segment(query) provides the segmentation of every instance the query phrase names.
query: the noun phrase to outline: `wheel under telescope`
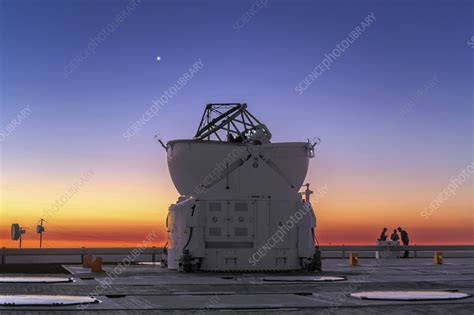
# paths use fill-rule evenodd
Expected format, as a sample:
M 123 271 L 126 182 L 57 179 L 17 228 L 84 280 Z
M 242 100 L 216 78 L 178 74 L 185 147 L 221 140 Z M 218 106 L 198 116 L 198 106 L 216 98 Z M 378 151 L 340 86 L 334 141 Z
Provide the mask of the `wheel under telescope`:
M 320 256 L 314 244 L 316 219 L 310 200 L 309 183 L 305 192 L 299 192 L 308 171 L 309 161 L 314 155 L 315 142 L 294 142 L 272 143 L 270 130 L 249 112 L 246 104 L 233 103 L 229 104 L 207 104 L 194 139 L 174 140 L 163 145 L 167 152 L 168 166 L 172 180 L 180 195 L 176 203 L 170 206 L 166 222 L 168 234 L 167 261 L 168 268 L 186 271 L 200 270 L 217 271 L 240 271 L 320 269 Z

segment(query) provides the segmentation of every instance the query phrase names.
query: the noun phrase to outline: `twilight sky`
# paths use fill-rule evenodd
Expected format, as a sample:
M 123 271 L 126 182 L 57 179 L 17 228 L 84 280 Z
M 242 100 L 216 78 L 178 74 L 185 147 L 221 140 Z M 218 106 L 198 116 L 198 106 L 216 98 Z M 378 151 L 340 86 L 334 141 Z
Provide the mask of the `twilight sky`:
M 473 47 L 471 38 L 474 34 L 472 1 L 242 1 L 110 1 L 20 1 L 0 0 L 0 246 L 18 246 L 9 239 L 11 222 L 26 226 L 25 246 L 37 247 L 36 222 L 50 210 L 46 226 L 45 247 L 122 246 L 138 243 L 154 228 L 164 241 L 164 221 L 168 206 L 179 197 L 168 174 L 165 152 L 153 138 L 158 133 L 165 140 L 193 137 L 205 105 L 211 102 L 246 102 L 251 112 L 270 128 L 274 141 L 303 141 L 317 136 L 322 139 L 307 177 L 314 190 L 326 186 L 327 192 L 316 205 L 319 242 L 336 244 L 373 243 L 382 227 L 407 227 L 412 244 L 473 242 L 473 116 Z M 122 134 L 197 62 L 202 62 L 202 67 L 129 141 Z M 301 95 L 294 89 L 371 13 L 375 19 Z M 459 184 L 426 217 L 421 214 L 453 180 L 458 179 Z

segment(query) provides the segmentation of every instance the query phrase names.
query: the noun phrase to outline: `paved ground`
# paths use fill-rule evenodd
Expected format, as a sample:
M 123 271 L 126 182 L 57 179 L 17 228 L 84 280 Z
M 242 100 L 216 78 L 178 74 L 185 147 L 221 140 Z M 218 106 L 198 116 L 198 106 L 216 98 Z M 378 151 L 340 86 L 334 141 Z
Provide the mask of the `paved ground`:
M 239 311 L 243 313 L 268 312 L 275 314 L 297 313 L 306 314 L 413 314 L 417 313 L 444 314 L 474 314 L 474 297 L 448 301 L 383 301 L 361 300 L 349 296 L 350 293 L 371 290 L 455 290 L 474 295 L 474 258 L 453 258 L 445 260 L 443 265 L 434 265 L 431 259 L 395 259 L 385 260 L 361 259 L 358 267 L 350 267 L 347 260 L 337 259 L 325 260 L 323 264 L 325 271 L 321 273 L 299 273 L 290 275 L 305 276 L 345 276 L 348 280 L 336 282 L 267 282 L 264 278 L 268 276 L 289 276 L 285 273 L 269 274 L 198 273 L 190 274 L 178 273 L 155 266 L 132 265 L 123 270 L 111 265 L 107 265 L 103 268 L 113 276 L 107 279 L 107 274 L 93 274 L 77 265 L 66 266 L 75 279 L 75 283 L 53 284 L 0 284 L 0 294 L 53 294 L 76 295 L 96 295 L 103 303 L 87 305 L 83 311 L 77 306 L 24 307 L 16 306 L 0 306 L 0 314 L 68 314 L 85 312 L 89 314 L 122 314 L 167 313 L 228 314 Z M 114 267 L 117 273 L 113 273 Z

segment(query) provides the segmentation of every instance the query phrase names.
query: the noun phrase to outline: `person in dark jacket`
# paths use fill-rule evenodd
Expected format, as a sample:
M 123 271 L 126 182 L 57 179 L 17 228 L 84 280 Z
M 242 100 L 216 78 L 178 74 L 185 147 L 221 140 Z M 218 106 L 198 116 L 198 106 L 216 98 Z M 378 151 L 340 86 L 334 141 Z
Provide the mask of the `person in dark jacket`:
M 383 228 L 383 231 L 382 231 L 378 240 L 381 241 L 386 241 L 387 239 L 387 234 L 386 236 L 387 228 Z
M 397 231 L 398 230 L 394 229 L 392 234 L 391 235 L 391 240 L 394 241 L 399 241 L 400 239 L 399 234 L 398 236 Z
M 398 231 L 400 232 L 400 235 L 402 243 L 404 246 L 408 246 L 409 244 L 409 237 L 407 231 L 404 230 L 400 227 L 398 227 Z M 403 258 L 409 258 L 409 252 L 407 249 L 402 257 Z

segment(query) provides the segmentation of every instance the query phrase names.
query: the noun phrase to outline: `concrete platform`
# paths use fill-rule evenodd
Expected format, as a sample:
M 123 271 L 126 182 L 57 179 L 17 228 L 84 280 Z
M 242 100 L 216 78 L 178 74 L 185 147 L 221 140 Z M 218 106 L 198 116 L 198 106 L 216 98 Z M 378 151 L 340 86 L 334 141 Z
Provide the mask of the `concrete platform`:
M 105 273 L 93 273 L 77 265 L 65 265 L 76 281 L 69 283 L 35 284 L 0 284 L 0 294 L 48 294 L 96 296 L 103 303 L 80 306 L 0 306 L 0 314 L 69 314 L 73 313 L 102 314 L 148 314 L 152 313 L 229 314 L 234 312 L 249 313 L 262 312 L 276 314 L 296 313 L 301 314 L 375 314 L 383 313 L 394 314 L 474 314 L 474 297 L 457 300 L 425 301 L 387 301 L 365 300 L 349 297 L 350 293 L 363 291 L 430 290 L 440 291 L 444 290 L 457 291 L 474 295 L 474 258 L 450 258 L 445 260 L 443 265 L 434 265 L 431 259 L 419 258 L 413 259 L 360 259 L 360 266 L 350 267 L 346 259 L 326 259 L 323 263 L 324 273 L 251 273 L 247 274 L 235 273 L 179 273 L 151 265 L 132 265 L 120 270 L 116 265 L 104 265 Z M 341 276 L 347 279 L 343 281 L 310 282 L 316 276 Z M 265 281 L 266 277 L 282 277 L 282 281 Z M 286 276 L 299 276 L 298 281 L 284 281 L 291 279 Z M 35 274 L 39 276 L 65 276 L 50 274 Z M 303 280 L 307 275 L 308 281 Z

